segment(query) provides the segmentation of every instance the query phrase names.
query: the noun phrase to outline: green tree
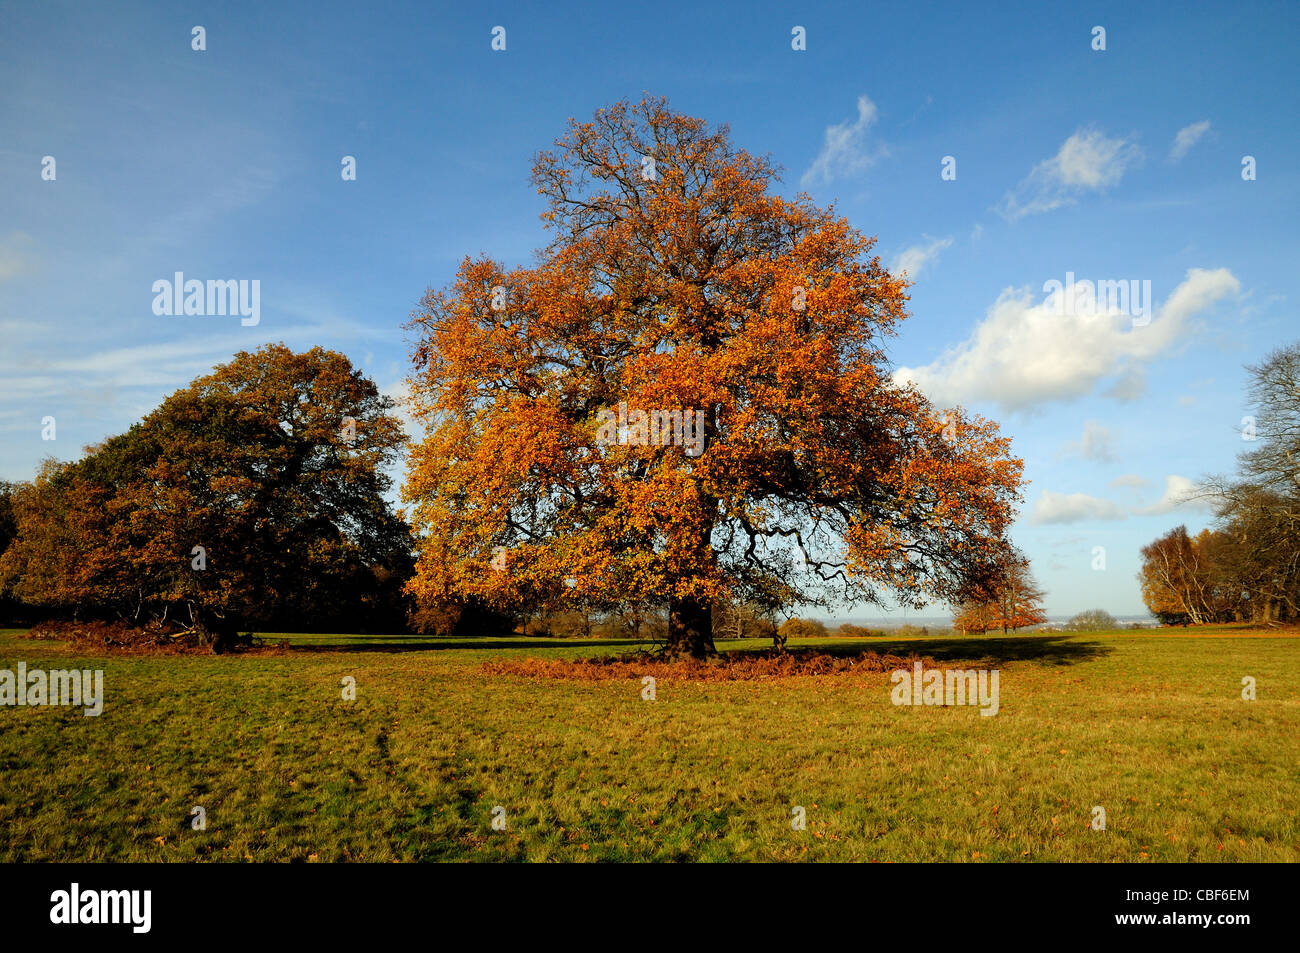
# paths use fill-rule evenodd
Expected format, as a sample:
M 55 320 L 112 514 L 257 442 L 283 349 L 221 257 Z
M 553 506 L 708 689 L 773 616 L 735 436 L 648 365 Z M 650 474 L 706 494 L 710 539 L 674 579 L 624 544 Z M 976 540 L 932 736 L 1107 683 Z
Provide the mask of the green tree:
M 276 619 L 308 624 L 369 606 L 385 592 L 395 599 L 411 567 L 409 531 L 383 498 L 390 485 L 384 470 L 404 440 L 390 401 L 341 354 L 319 348 L 298 354 L 279 344 L 241 354 L 173 395 L 127 432 L 90 449 L 80 462 L 50 465 L 16 500 L 17 537 L 0 561 L 0 574 L 23 600 L 130 618 L 168 618 L 221 648 L 232 641 L 240 623 Z

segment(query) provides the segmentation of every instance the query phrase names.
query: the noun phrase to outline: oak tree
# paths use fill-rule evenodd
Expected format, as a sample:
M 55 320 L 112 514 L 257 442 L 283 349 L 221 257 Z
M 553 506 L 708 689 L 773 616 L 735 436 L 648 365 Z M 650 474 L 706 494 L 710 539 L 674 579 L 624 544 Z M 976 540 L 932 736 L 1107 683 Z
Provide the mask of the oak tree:
M 907 283 L 883 268 L 869 238 L 804 194 L 781 195 L 775 165 L 734 145 L 726 126 L 712 128 L 654 98 L 600 109 L 589 122 L 576 122 L 532 167 L 550 240 L 533 265 L 509 268 L 487 257 L 465 258 L 452 285 L 429 291 L 414 314 L 413 401 L 427 431 L 412 453 L 404 494 L 418 537 L 419 557 L 410 589 L 423 602 L 480 599 L 495 605 L 612 606 L 628 600 L 658 599 L 669 608 L 668 653 L 712 655 L 711 614 L 715 600 L 775 605 L 899 601 L 919 607 L 931 599 L 957 600 L 996 565 L 1019 497 L 1021 465 L 993 423 L 955 408 L 937 409 L 917 389 L 894 382 L 885 345 L 906 316 Z
M 48 461 L 35 481 L 15 493 L 16 538 L 0 560 L 0 575 L 23 601 L 128 619 L 168 618 L 220 645 L 232 639 L 237 623 L 276 620 L 296 625 L 336 618 L 342 608 L 362 609 L 387 587 L 395 593 L 409 570 L 409 531 L 384 499 L 390 480 L 384 471 L 404 441 L 400 423 L 391 413 L 392 403 L 341 354 L 319 348 L 297 354 L 282 345 L 269 345 L 253 353 L 244 352 L 171 396 L 127 432 L 89 448 L 85 458 L 69 465 Z

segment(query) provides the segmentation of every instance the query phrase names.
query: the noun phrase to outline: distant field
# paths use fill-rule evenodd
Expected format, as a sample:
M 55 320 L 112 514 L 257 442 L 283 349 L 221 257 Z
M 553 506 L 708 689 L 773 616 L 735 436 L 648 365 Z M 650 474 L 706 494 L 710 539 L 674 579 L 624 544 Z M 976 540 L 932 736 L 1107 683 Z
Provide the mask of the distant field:
M 902 707 L 891 704 L 888 674 L 699 683 L 659 680 L 656 701 L 642 700 L 640 681 L 586 682 L 484 674 L 481 663 L 502 657 L 591 655 L 627 650 L 632 644 L 515 638 L 447 641 L 419 637 L 323 635 L 286 636 L 294 650 L 277 656 L 95 656 L 0 629 L 0 667 L 104 669 L 106 708 L 98 719 L 69 708 L 0 707 L 0 861 L 81 860 L 395 860 L 1300 861 L 1300 637 L 1224 628 L 985 638 L 821 640 L 797 648 L 927 654 L 941 666 L 1000 670 L 1000 713 L 982 718 L 977 707 Z M 197 804 L 207 811 L 207 830 L 191 830 L 190 811 Z M 342 677 L 356 678 L 356 702 L 340 698 Z M 1258 700 L 1241 699 L 1243 675 L 1256 679 Z M 1106 808 L 1106 831 L 1089 829 L 1095 805 Z M 806 808 L 807 830 L 790 829 L 794 806 Z M 495 806 L 504 807 L 506 830 L 492 829 Z M 728 652 L 766 646 L 722 642 Z

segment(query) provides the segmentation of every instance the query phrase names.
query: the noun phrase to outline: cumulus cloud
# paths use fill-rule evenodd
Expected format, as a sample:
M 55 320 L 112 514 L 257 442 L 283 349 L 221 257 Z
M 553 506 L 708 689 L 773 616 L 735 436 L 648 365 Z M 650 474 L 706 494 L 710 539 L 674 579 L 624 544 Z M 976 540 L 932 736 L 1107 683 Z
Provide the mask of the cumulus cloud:
M 1125 474 L 1116 478 L 1110 482 L 1109 486 L 1113 488 L 1124 488 L 1141 489 L 1150 485 L 1150 481 L 1139 475 L 1133 474 Z
M 1171 349 L 1189 334 L 1197 314 L 1224 296 L 1239 292 L 1240 284 L 1228 269 L 1207 270 L 1192 268 L 1145 326 L 1133 326 L 1133 318 L 1111 308 L 1098 308 L 1096 313 L 1061 312 L 1054 293 L 1037 303 L 1029 289 L 1005 289 L 969 337 L 926 366 L 897 368 L 893 378 L 899 383 L 913 382 L 935 402 L 950 405 L 980 400 L 994 401 L 1006 410 L 1027 410 L 1051 401 L 1066 401 L 1090 394 L 1102 380 L 1118 378 L 1111 395 L 1123 397 L 1135 379 L 1140 381 L 1140 365 Z
M 1102 191 L 1117 184 L 1128 167 L 1141 160 L 1142 154 L 1137 145 L 1126 139 L 1107 137 L 1097 129 L 1079 129 L 1065 141 L 1056 155 L 1039 163 L 1017 187 L 1006 195 L 996 210 L 1010 222 L 1030 215 L 1044 213 L 1063 206 L 1075 204 L 1079 195 L 1091 191 Z
M 907 273 L 909 277 L 916 279 L 927 265 L 936 260 L 941 252 L 953 244 L 953 238 L 931 239 L 927 236 L 923 236 L 929 240 L 924 244 L 914 245 L 906 249 L 896 257 L 890 269 L 895 274 Z
M 877 106 L 864 94 L 857 99 L 857 119 L 826 127 L 822 150 L 800 180 L 804 188 L 827 184 L 834 180 L 863 172 L 888 152 L 883 145 L 871 146 L 867 134 L 878 118 Z
M 1211 124 L 1209 120 L 1203 120 L 1191 124 L 1183 128 L 1176 134 L 1170 153 L 1170 159 L 1175 162 L 1180 161 L 1196 143 L 1209 129 Z
M 1125 518 L 1125 512 L 1123 508 L 1111 501 L 1080 493 L 1068 494 L 1043 491 L 1034 508 L 1030 522 L 1037 525 L 1058 525 L 1089 521 L 1116 520 Z
M 1095 420 L 1085 421 L 1082 439 L 1068 443 L 1064 452 L 1069 456 L 1075 456 L 1100 463 L 1108 463 L 1115 462 L 1116 458 L 1113 448 L 1112 432 Z
M 1165 490 L 1160 500 L 1152 506 L 1136 510 L 1135 512 L 1142 515 L 1157 515 L 1166 514 L 1176 509 L 1203 509 L 1209 507 L 1209 501 L 1196 498 L 1201 489 L 1193 481 L 1178 475 L 1167 475 L 1165 479 Z

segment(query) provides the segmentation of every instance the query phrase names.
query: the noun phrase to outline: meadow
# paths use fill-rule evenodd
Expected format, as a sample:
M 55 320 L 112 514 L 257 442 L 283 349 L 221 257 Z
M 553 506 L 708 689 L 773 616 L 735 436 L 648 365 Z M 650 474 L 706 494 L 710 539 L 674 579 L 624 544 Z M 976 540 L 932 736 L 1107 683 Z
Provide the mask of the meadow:
M 658 680 L 655 700 L 644 700 L 639 679 L 588 681 L 487 673 L 483 663 L 501 659 L 578 657 L 629 651 L 635 643 L 516 638 L 449 641 L 421 637 L 263 634 L 268 643 L 288 640 L 287 651 L 233 656 L 102 654 L 0 630 L 0 669 L 104 669 L 104 713 L 86 718 L 79 708 L 0 707 L 0 861 L 790 861 L 1300 861 L 1300 633 L 1208 628 L 1039 635 L 801 640 L 796 651 L 917 653 L 942 666 L 999 670 L 1000 712 L 984 718 L 977 707 L 896 707 L 887 672 L 735 681 Z M 722 642 L 727 652 L 761 649 L 771 643 Z M 1242 677 L 1256 679 L 1257 699 L 1242 699 Z M 806 830 L 791 828 L 794 808 L 805 809 Z M 342 698 L 346 676 L 356 679 L 355 701 Z M 196 805 L 206 812 L 206 830 L 191 826 Z M 1106 830 L 1092 829 L 1097 805 L 1105 809 Z

